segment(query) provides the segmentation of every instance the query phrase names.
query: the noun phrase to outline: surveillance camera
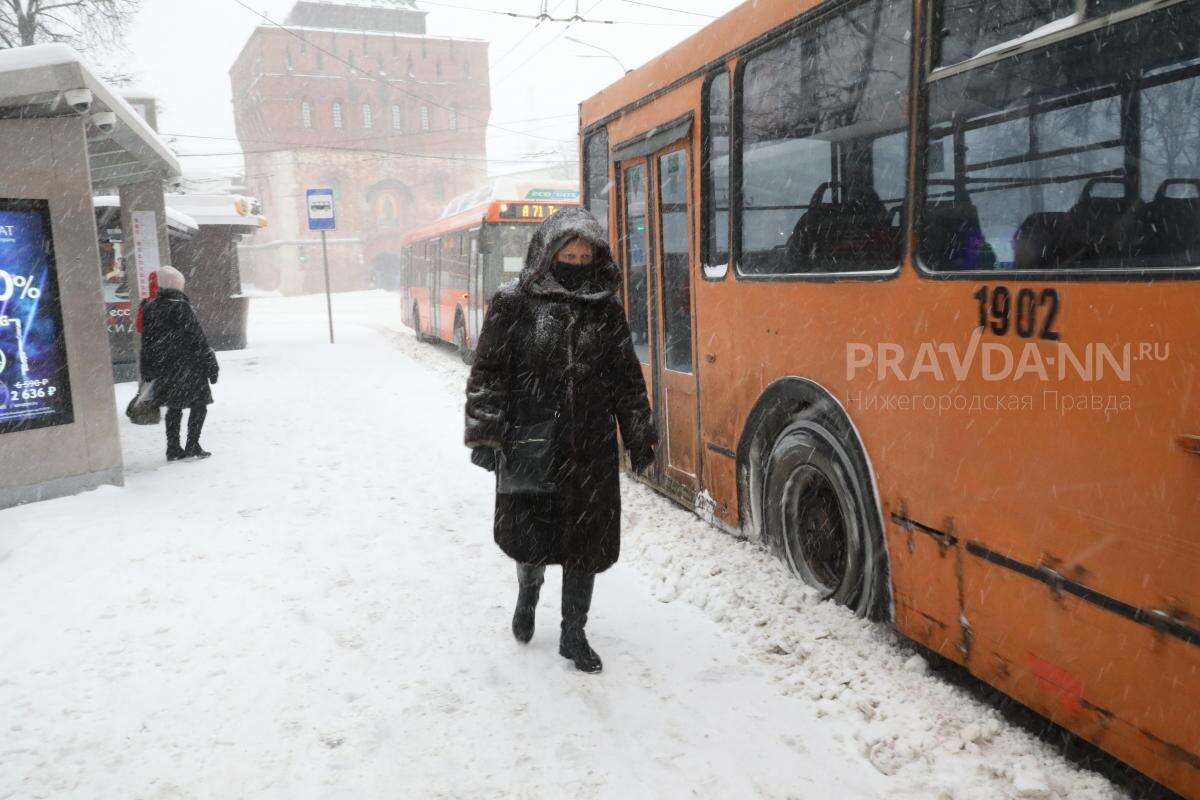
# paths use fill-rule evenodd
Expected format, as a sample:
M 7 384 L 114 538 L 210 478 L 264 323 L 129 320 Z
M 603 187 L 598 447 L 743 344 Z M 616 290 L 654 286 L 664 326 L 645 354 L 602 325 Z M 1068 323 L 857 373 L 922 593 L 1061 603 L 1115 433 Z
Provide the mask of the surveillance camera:
M 103 133 L 108 134 L 113 132 L 117 124 L 117 117 L 115 113 L 110 111 L 98 112 L 91 116 L 91 123 L 97 130 Z
M 93 95 L 91 91 L 87 89 L 75 89 L 71 90 L 66 90 L 63 94 L 66 103 L 75 111 L 80 114 L 85 114 L 89 112 L 93 101 Z

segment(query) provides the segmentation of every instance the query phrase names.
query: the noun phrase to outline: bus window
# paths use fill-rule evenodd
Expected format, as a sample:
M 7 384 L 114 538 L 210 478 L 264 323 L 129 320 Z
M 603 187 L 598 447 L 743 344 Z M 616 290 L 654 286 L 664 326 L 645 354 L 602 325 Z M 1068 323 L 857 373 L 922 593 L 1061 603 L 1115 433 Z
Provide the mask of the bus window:
M 530 241 L 538 226 L 531 224 L 496 224 L 488 223 L 483 226 L 480 245 L 484 275 L 483 285 L 484 293 L 483 302 L 488 304 L 501 284 L 516 279 L 522 270 Z
M 625 169 L 625 223 L 627 227 L 626 250 L 629 325 L 635 350 L 641 363 L 649 364 L 649 337 L 647 270 L 649 242 L 648 213 L 646 190 L 646 170 L 644 165 L 639 164 Z
M 689 226 L 688 203 L 688 161 L 685 151 L 679 150 L 659 158 L 660 203 L 662 234 L 662 292 L 663 320 L 665 333 L 664 360 L 667 369 L 678 372 L 692 373 L 692 349 Z
M 895 190 L 906 169 L 903 97 L 907 96 L 910 20 L 909 4 L 873 0 L 843 11 L 748 59 L 740 77 L 742 129 L 739 273 L 746 275 L 779 275 L 890 270 L 899 266 L 902 238 L 896 218 L 902 214 L 903 192 Z
M 1026 35 L 1045 25 L 1070 17 L 1076 12 L 1077 0 L 1007 0 L 1003 4 L 988 0 L 955 0 L 941 3 L 938 30 L 942 31 L 939 50 L 934 63 L 939 66 L 957 63 L 970 58 L 987 49 Z
M 609 196 L 611 188 L 609 180 L 609 146 L 607 129 L 601 129 L 587 138 L 585 146 L 585 168 L 583 193 L 585 207 L 596 217 L 607 235 L 609 230 Z
M 730 141 L 731 105 L 729 72 L 723 69 L 709 80 L 705 96 L 702 126 L 703 146 L 703 176 L 704 234 L 703 271 L 706 278 L 717 280 L 727 275 L 729 259 L 729 209 Z
M 1186 4 L 1140 15 L 1109 27 L 1086 29 L 1071 38 L 1047 44 L 944 77 L 934 77 L 930 86 L 925 198 L 918 250 L 924 265 L 936 271 L 1017 270 L 1136 270 L 1200 266 L 1200 117 L 1194 112 L 1200 97 L 1200 19 Z

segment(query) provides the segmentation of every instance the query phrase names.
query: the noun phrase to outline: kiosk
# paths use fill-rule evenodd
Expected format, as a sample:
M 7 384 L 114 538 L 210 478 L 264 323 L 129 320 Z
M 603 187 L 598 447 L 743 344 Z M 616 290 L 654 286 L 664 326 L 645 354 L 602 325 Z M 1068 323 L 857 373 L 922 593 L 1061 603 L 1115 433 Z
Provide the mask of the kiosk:
M 161 185 L 181 174 L 177 160 L 144 120 L 65 45 L 41 45 L 0 52 L 0 508 L 123 482 L 118 420 L 104 317 L 93 194 L 114 190 L 129 199 L 143 264 L 166 240 Z

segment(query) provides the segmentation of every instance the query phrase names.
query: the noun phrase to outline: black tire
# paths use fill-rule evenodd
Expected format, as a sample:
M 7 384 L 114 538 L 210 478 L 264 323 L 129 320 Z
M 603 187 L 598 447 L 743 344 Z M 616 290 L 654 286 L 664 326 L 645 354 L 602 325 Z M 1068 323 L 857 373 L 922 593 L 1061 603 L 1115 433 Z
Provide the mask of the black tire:
M 414 304 L 412 313 L 413 327 L 417 341 L 420 343 L 424 343 L 426 339 L 421 330 L 421 319 L 418 305 Z
M 795 421 L 779 435 L 766 460 L 763 504 L 764 534 L 796 575 L 823 597 L 852 609 L 858 616 L 878 619 L 887 615 L 888 577 L 882 532 L 864 465 L 856 465 L 855 452 L 846 446 L 837 432 L 820 420 Z
M 466 335 L 465 324 L 460 316 L 456 321 L 454 332 L 454 344 L 464 364 L 470 365 L 473 360 L 473 354 L 469 348 Z

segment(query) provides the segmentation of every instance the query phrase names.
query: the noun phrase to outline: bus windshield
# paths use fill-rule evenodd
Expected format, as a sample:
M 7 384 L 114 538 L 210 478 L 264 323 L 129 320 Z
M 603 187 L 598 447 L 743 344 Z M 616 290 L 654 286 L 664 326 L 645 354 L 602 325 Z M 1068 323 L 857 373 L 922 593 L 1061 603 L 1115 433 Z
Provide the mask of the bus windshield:
M 525 257 L 530 241 L 538 226 L 531 224 L 485 224 L 483 232 L 481 246 L 482 255 L 481 262 L 484 278 L 484 302 L 489 302 L 501 284 L 516 278 L 523 267 Z

